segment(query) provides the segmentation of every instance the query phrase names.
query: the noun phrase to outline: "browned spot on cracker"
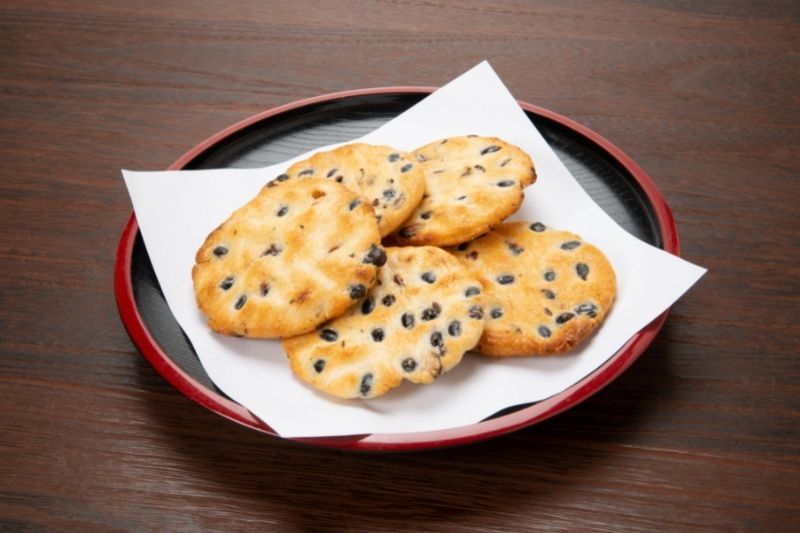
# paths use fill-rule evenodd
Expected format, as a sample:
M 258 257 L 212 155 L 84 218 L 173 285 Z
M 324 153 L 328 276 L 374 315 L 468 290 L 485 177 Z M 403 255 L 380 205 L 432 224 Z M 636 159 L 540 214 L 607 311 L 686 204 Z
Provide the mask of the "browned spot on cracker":
M 294 303 L 299 304 L 301 304 L 307 300 L 311 294 L 311 290 L 309 289 L 303 289 L 297 296 L 294 300 Z
M 370 282 L 374 279 L 373 268 L 360 268 L 355 272 L 355 276 L 358 280 L 365 281 L 370 281 Z

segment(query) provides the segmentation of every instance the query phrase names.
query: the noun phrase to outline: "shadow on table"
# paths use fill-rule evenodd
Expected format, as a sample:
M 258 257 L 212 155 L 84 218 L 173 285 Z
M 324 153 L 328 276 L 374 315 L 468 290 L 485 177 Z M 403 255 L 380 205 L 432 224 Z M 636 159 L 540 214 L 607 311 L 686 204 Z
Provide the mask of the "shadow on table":
M 235 517 L 240 515 L 250 523 L 261 520 L 296 528 L 400 529 L 413 524 L 468 524 L 471 517 L 510 519 L 519 512 L 519 506 L 545 508 L 581 494 L 613 469 L 622 445 L 633 444 L 657 404 L 671 395 L 669 322 L 646 354 L 612 384 L 582 404 L 554 418 L 524 430 L 487 441 L 454 448 L 397 454 L 350 452 L 320 449 L 267 436 L 231 423 L 185 400 L 163 402 L 168 384 L 155 382 L 153 371 L 143 362 L 139 367 L 144 389 L 159 389 L 148 404 L 154 432 L 177 451 L 181 469 L 196 476 L 212 507 L 217 503 L 236 507 Z

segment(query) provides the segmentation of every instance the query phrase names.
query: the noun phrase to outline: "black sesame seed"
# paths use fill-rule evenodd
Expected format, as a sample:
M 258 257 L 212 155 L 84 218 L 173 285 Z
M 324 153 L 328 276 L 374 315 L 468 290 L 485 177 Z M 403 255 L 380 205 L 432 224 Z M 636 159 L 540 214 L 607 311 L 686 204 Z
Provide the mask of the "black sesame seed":
M 441 312 L 441 308 L 438 303 L 434 302 L 432 306 L 423 310 L 420 316 L 421 320 L 425 321 L 429 321 L 434 319 L 439 316 L 440 312 Z
M 480 155 L 485 155 L 491 153 L 497 152 L 501 149 L 500 146 L 496 145 L 491 145 L 481 150 Z
M 387 294 L 382 300 L 382 302 L 384 306 L 389 307 L 395 302 L 395 296 L 391 294 Z
M 545 338 L 549 338 L 551 335 L 551 330 L 547 327 L 543 325 L 538 328 L 538 331 L 539 335 Z
M 352 200 L 348 207 L 350 211 L 351 211 L 357 207 L 359 204 L 360 206 L 361 200 L 359 199 L 356 199 Z
M 436 277 L 434 273 L 430 272 L 426 272 L 421 275 L 421 279 L 426 282 L 430 284 L 434 283 L 436 281 Z
M 560 325 L 565 323 L 572 319 L 575 315 L 570 312 L 566 312 L 561 314 L 556 318 L 556 323 Z
M 262 282 L 260 285 L 260 294 L 262 297 L 267 295 L 269 292 L 270 288 L 270 284 L 267 282 Z
M 427 157 L 423 154 L 421 154 L 421 153 L 417 155 L 417 159 L 419 162 L 423 162 L 427 161 Z
M 547 307 L 544 307 L 543 312 L 548 316 L 552 316 L 553 314 L 551 310 Z
M 314 369 L 317 373 L 321 373 L 324 369 L 327 362 L 323 359 L 319 359 L 313 365 Z
M 399 236 L 403 238 L 409 238 L 413 236 L 417 233 L 418 227 L 418 225 L 411 225 L 413 226 L 409 226 L 402 228 L 399 232 Z
M 449 324 L 448 328 L 448 332 L 450 336 L 456 337 L 460 336 L 461 332 L 461 324 L 458 320 L 454 320 Z
M 234 306 L 236 310 L 240 310 L 245 304 L 247 300 L 247 296 L 242 294 L 236 302 Z
M 366 287 L 361 284 L 353 284 L 355 285 L 350 285 L 349 290 L 349 295 L 351 299 L 358 299 L 362 297 L 366 294 Z
M 468 311 L 468 315 L 470 318 L 478 320 L 483 318 L 483 311 L 481 306 L 477 305 L 474 305 L 470 307 Z
M 361 395 L 367 395 L 372 387 L 373 378 L 373 374 L 369 373 L 364 375 L 361 381 L 359 390 Z
M 387 189 L 382 192 L 382 196 L 386 199 L 389 200 L 395 197 L 396 195 L 396 190 L 392 188 L 388 189 Z
M 443 345 L 443 336 L 441 332 L 436 331 L 431 334 L 430 339 L 430 344 L 435 347 L 439 347 Z
M 493 308 L 490 312 L 490 317 L 493 319 L 497 319 L 503 316 L 503 312 L 502 309 L 498 308 Z
M 536 232 L 541 232 L 545 231 L 546 227 L 545 225 L 540 222 L 535 222 L 529 226 L 529 229 Z
M 579 305 L 574 311 L 579 315 L 586 315 L 592 318 L 596 318 L 597 307 L 595 304 L 588 302 Z
M 279 255 L 282 251 L 282 248 L 278 247 L 276 244 L 272 243 L 269 248 L 265 250 L 262 254 L 262 256 L 266 256 L 267 255 L 271 256 L 275 256 Z
M 402 315 L 401 320 L 402 325 L 407 329 L 413 329 L 415 321 L 413 314 L 409 312 L 407 312 Z
M 395 274 L 393 278 L 394 283 L 398 285 L 399 286 L 404 286 L 404 280 L 399 274 Z
M 366 315 L 372 312 L 374 308 L 375 304 L 373 297 L 367 297 L 362 303 L 361 308 L 362 314 Z
M 374 341 L 377 342 L 381 342 L 384 338 L 384 331 L 380 328 L 376 328 L 371 331 L 371 335 Z
M 585 281 L 586 280 L 590 270 L 588 265 L 584 263 L 577 263 L 575 269 L 576 267 L 576 272 L 579 277 L 583 280 Z
M 234 279 L 232 276 L 228 276 L 221 282 L 219 286 L 222 290 L 226 291 L 228 290 L 232 287 L 234 283 Z
M 413 358 L 409 357 L 405 359 L 404 359 L 401 364 L 402 368 L 407 372 L 411 372 L 416 368 L 417 364 L 417 363 Z
M 214 248 L 212 253 L 217 257 L 221 257 L 227 254 L 229 250 L 228 249 L 227 247 L 223 246 L 218 246 Z
M 496 279 L 499 284 L 505 285 L 513 283 L 515 280 L 515 276 L 507 274 L 503 275 L 499 275 Z
M 480 288 L 475 286 L 472 286 L 467 288 L 465 292 L 465 296 L 468 297 L 474 296 L 480 294 L 481 291 Z
M 556 277 L 556 273 L 554 271 L 550 270 L 551 271 L 547 271 L 544 275 L 544 279 L 549 282 L 550 282 L 554 281 Z
M 460 201 L 465 199 L 468 197 L 465 195 L 463 195 L 459 197 L 456 199 Z
M 289 210 L 288 206 L 282 206 L 276 213 L 276 214 L 278 217 L 282 217 L 287 214 L 288 210 Z
M 568 241 L 561 244 L 561 249 L 567 251 L 572 250 L 580 246 L 581 242 L 572 240 L 574 241 Z
M 308 176 L 313 175 L 314 171 L 313 167 L 308 169 L 305 169 L 298 174 L 298 176 Z
M 289 175 L 284 173 L 285 174 L 281 174 L 278 176 L 276 178 L 277 181 L 281 182 L 285 181 L 289 179 Z
M 470 243 L 466 242 L 458 245 L 457 250 L 460 251 L 464 251 L 468 249 Z
M 515 183 L 514 180 L 504 180 L 497 182 L 496 186 L 504 188 L 512 186 Z
M 524 249 L 517 244 L 513 242 L 509 241 L 507 241 L 507 245 L 512 255 L 517 256 L 521 254 L 524 250 Z
M 542 289 L 542 294 L 548 299 L 555 299 L 556 295 L 555 294 L 552 290 L 546 289 Z
M 413 166 L 413 164 L 409 163 L 401 167 L 401 173 L 404 173 L 410 171 Z
M 387 257 L 385 251 L 380 247 L 373 244 L 365 256 L 362 262 L 366 264 L 372 264 L 378 267 L 382 266 L 386 263 Z
M 325 328 L 319 332 L 319 336 L 325 341 L 332 342 L 336 341 L 338 337 L 338 333 L 334 330 L 329 328 Z
M 400 159 L 400 154 L 398 153 L 393 153 L 389 155 L 388 160 L 391 162 L 395 162 Z
M 432 213 L 429 211 L 428 211 L 420 214 L 420 218 L 426 220 L 430 219 Z
M 336 177 L 335 180 L 338 183 L 342 183 L 344 178 L 344 177 L 340 175 Z
M 326 177 L 330 178 L 330 177 L 334 176 L 338 169 L 339 168 L 333 168 L 327 173 Z
M 511 161 L 511 158 L 506 158 L 505 160 L 501 162 L 500 167 L 503 167 Z
M 485 172 L 485 167 L 484 167 L 481 165 L 476 165 L 473 167 L 482 172 Z

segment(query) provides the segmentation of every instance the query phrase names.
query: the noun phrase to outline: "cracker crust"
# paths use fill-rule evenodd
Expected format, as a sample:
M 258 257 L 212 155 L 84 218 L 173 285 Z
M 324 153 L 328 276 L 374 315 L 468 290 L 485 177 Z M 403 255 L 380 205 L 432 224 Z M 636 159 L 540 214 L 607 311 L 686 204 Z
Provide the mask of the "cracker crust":
M 425 191 L 426 183 L 422 168 L 411 155 L 388 146 L 359 143 L 350 143 L 332 150 L 316 153 L 307 159 L 295 163 L 285 172 L 291 179 L 320 178 L 336 181 L 365 197 L 375 210 L 378 226 L 382 237 L 392 233 L 409 216 L 420 202 Z
M 420 161 L 426 180 L 426 193 L 419 205 L 401 227 L 386 240 L 391 245 L 423 245 L 450 246 L 471 240 L 487 231 L 518 210 L 524 198 L 523 189 L 534 182 L 536 178 L 534 166 L 530 156 L 516 146 L 494 137 L 465 136 L 442 139 L 419 148 L 412 153 Z
M 364 293 L 375 283 L 378 266 L 365 261 L 368 253 L 380 250 L 380 236 L 372 207 L 355 193 L 335 182 L 315 179 L 269 183 L 250 201 L 232 213 L 228 219 L 211 232 L 197 252 L 192 277 L 198 307 L 208 318 L 209 327 L 216 332 L 228 335 L 262 338 L 288 337 L 313 330 L 319 324 L 342 314 L 355 301 L 350 292 L 362 285 Z
M 387 264 L 380 270 L 378 282 L 365 298 L 343 315 L 320 326 L 317 331 L 282 341 L 293 371 L 299 378 L 325 393 L 341 398 L 373 398 L 384 394 L 405 380 L 426 385 L 459 363 L 466 352 L 474 347 L 483 333 L 483 294 L 466 294 L 469 288 L 480 289 L 479 280 L 443 249 L 431 247 L 386 248 Z M 408 314 L 414 319 L 403 319 Z
M 557 355 L 568 352 L 583 342 L 600 326 L 616 298 L 616 275 L 610 262 L 599 249 L 573 233 L 549 228 L 540 223 L 512 222 L 499 225 L 482 237 L 465 245 L 449 249 L 466 267 L 479 277 L 487 295 L 487 323 L 477 349 L 481 354 L 493 356 Z M 513 276 L 513 282 L 500 283 L 501 276 Z M 579 272 L 578 264 L 586 265 L 585 280 Z M 502 313 L 497 319 L 492 317 L 492 311 Z M 553 279 L 548 282 L 549 272 L 553 273 Z M 546 337 L 539 330 L 546 327 Z

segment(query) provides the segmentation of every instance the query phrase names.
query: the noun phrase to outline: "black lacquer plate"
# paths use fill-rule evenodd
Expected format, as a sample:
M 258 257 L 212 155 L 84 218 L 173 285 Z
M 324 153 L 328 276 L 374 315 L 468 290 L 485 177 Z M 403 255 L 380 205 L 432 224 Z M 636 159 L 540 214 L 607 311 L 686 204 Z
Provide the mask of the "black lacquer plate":
M 425 88 L 388 88 L 349 92 L 306 100 L 258 115 L 223 131 L 199 145 L 176 162 L 172 169 L 248 168 L 272 165 L 319 147 L 360 137 L 382 125 L 418 102 L 432 90 Z M 620 150 L 594 132 L 564 117 L 529 104 L 520 103 L 527 115 L 589 195 L 622 227 L 643 241 L 677 254 L 678 242 L 669 210 L 649 177 Z M 155 275 L 133 216 L 122 238 L 128 241 L 126 254 L 121 241 L 117 262 L 117 297 L 123 319 L 136 344 L 159 372 L 186 395 L 218 413 L 260 430 L 274 434 L 267 425 L 250 415 L 245 420 L 225 408 L 214 408 L 218 401 L 238 406 L 214 386 L 168 307 Z M 359 445 L 358 437 L 301 440 L 335 447 L 365 449 L 414 449 L 469 442 L 522 427 L 545 418 L 539 413 L 527 422 L 516 420 L 506 425 L 456 436 L 452 439 L 389 439 L 369 445 Z M 597 391 L 619 374 L 641 353 L 663 323 L 664 315 L 646 342 L 639 342 L 634 354 L 606 372 L 601 381 L 577 390 L 579 398 L 552 410 L 549 416 L 565 409 Z M 493 423 L 532 407 L 528 404 L 507 409 L 490 417 Z M 123 289 L 132 295 L 132 308 L 125 311 Z

